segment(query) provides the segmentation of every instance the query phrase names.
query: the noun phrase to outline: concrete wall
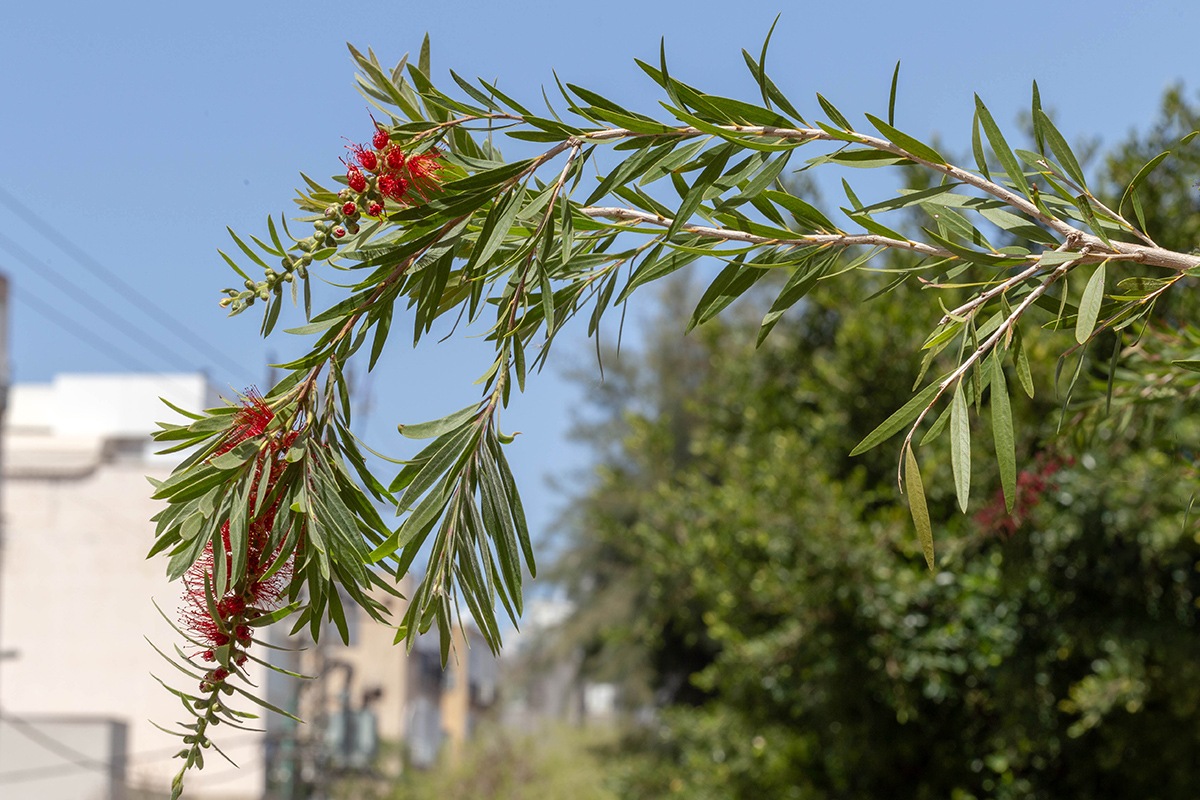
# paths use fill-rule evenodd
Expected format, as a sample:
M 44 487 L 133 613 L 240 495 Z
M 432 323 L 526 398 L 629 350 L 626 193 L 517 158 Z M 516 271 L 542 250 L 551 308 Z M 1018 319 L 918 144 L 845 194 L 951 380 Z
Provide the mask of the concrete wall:
M 187 714 L 178 701 L 155 681 L 151 674 L 190 690 L 192 680 L 173 668 L 146 643 L 145 636 L 168 653 L 180 640 L 152 604 L 155 599 L 170 618 L 177 618 L 180 585 L 166 582 L 164 559 L 145 560 L 155 530 L 149 520 L 160 508 L 145 477 L 167 478 L 171 461 L 147 456 L 155 420 L 180 421 L 177 415 L 158 401 L 160 394 L 189 410 L 215 404 L 202 375 L 133 376 L 61 376 L 52 384 L 13 387 L 4 439 L 4 543 L 0 593 L 0 650 L 16 650 L 15 657 L 0 660 L 0 708 L 22 717 L 40 715 L 97 715 L 128 723 L 129 781 L 132 786 L 165 790 L 180 762 L 170 758 L 180 741 L 155 729 L 149 719 L 168 727 Z M 206 770 L 190 780 L 189 797 L 258 798 L 263 781 L 260 735 L 231 732 L 217 741 L 242 768 L 239 772 L 214 754 Z

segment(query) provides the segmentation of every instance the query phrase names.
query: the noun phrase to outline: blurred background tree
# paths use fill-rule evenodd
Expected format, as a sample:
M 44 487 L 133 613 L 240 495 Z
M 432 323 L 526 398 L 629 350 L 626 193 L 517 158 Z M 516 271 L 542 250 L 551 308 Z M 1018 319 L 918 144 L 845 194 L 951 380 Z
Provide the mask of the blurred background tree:
M 974 502 L 969 518 L 956 513 L 945 437 L 926 458 L 926 483 L 939 549 L 939 571 L 928 571 L 895 484 L 894 453 L 882 448 L 848 459 L 849 450 L 909 396 L 923 337 L 937 319 L 915 281 L 859 304 L 895 276 L 886 274 L 851 299 L 836 286 L 814 291 L 751 358 L 761 307 L 718 319 L 679 339 L 690 311 L 678 287 L 665 295 L 659 336 L 639 355 L 606 360 L 606 382 L 591 394 L 595 413 L 580 434 L 593 443 L 600 466 L 590 490 L 573 505 L 569 546 L 561 564 L 580 609 L 564 635 L 586 646 L 585 670 L 599 680 L 621 680 L 627 705 L 654 710 L 614 758 L 615 787 L 623 797 L 1052 798 L 1193 797 L 1200 744 L 1200 644 L 1196 632 L 1200 537 L 1187 517 L 1200 445 L 1193 380 L 1154 388 L 1154 369 L 1115 373 L 1111 415 L 1105 416 L 1111 351 L 1149 365 L 1200 342 L 1180 321 L 1195 319 L 1195 295 L 1176 291 L 1145 328 L 1126 330 L 1119 345 L 1111 334 L 1081 356 L 1093 391 L 1066 406 L 1049 392 L 1013 399 L 1021 472 L 1016 513 L 1006 516 L 1002 498 Z M 1183 154 L 1184 171 L 1155 172 L 1143 196 L 1148 232 L 1164 246 L 1188 250 L 1200 234 L 1196 189 L 1200 160 Z M 1196 128 L 1200 113 L 1174 88 L 1164 98 L 1162 119 L 1109 152 L 1099 176 L 1118 194 L 1142 164 Z M 1037 387 L 1054 385 L 1053 356 L 1069 344 L 1069 332 L 1045 331 L 1028 342 Z

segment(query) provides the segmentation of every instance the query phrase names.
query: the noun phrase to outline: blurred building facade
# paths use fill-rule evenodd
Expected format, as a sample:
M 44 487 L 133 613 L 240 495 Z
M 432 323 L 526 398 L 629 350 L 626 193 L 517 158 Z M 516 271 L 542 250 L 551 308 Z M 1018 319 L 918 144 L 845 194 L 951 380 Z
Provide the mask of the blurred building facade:
M 151 675 L 178 686 L 187 681 L 146 643 L 146 637 L 168 653 L 179 638 L 151 603 L 152 597 L 172 621 L 178 617 L 180 585 L 167 582 L 163 560 L 144 558 L 154 538 L 151 518 L 159 509 L 145 476 L 165 480 L 180 456 L 156 456 L 150 436 L 156 421 L 175 418 L 159 397 L 185 409 L 202 409 L 223 403 L 202 374 L 59 375 L 49 384 L 20 384 L 10 388 L 0 447 L 4 527 L 0 545 L 0 657 L 0 759 L 0 797 L 7 799 L 155 800 L 167 797 L 179 740 L 156 729 L 149 720 L 168 726 L 186 713 Z M 333 630 L 300 653 L 279 652 L 285 667 L 321 678 L 302 682 L 260 670 L 251 674 L 273 704 L 297 712 L 307 725 L 289 726 L 286 719 L 266 714 L 267 735 L 231 732 L 217 741 L 241 769 L 215 758 L 188 780 L 190 798 L 302 798 L 340 773 L 378 769 L 397 773 L 403 764 L 432 765 L 443 751 L 453 754 L 495 698 L 495 661 L 475 633 L 458 631 L 455 655 L 446 672 L 441 669 L 436 636 L 420 639 L 409 658 L 404 646 L 392 645 L 394 630 L 367 621 L 351 625 L 351 646 L 343 646 Z M 383 596 L 397 619 L 403 614 L 403 600 Z M 306 646 L 302 638 L 280 642 L 285 647 Z

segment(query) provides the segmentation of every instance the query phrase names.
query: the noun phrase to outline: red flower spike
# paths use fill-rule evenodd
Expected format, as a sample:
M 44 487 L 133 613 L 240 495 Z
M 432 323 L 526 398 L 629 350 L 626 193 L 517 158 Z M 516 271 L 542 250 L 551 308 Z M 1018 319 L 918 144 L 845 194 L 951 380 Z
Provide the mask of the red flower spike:
M 426 201 L 440 189 L 440 174 L 446 167 L 440 162 L 441 154 L 438 150 L 431 150 L 425 153 L 407 158 L 406 166 L 410 185 L 414 192 Z
M 398 202 L 402 201 L 408 189 L 408 183 L 403 176 L 387 173 L 379 177 L 377 186 L 380 192 L 383 196 Z
M 388 169 L 397 171 L 404 168 L 406 160 L 405 154 L 399 146 L 393 145 L 388 148 L 384 155 L 384 161 Z
M 378 203 L 371 203 L 368 210 L 368 214 L 371 216 L 379 216 L 383 214 L 384 210 L 383 206 Z
M 356 167 L 351 167 L 347 173 L 347 177 L 350 188 L 357 192 L 361 192 L 365 191 L 367 184 L 366 178 L 360 170 Z
M 358 144 L 346 145 L 351 152 L 353 160 L 362 168 L 370 172 L 374 172 L 378 169 L 379 160 L 376 152 L 369 150 Z
M 357 212 L 357 205 L 352 202 L 348 202 L 343 205 L 342 212 L 344 216 L 351 216 Z
M 274 412 L 258 392 L 251 388 L 245 396 L 242 409 L 235 414 L 232 426 L 214 455 L 221 455 L 229 451 L 247 439 L 263 434 L 274 416 Z
M 263 574 L 280 558 L 282 544 L 270 549 L 271 534 L 279 502 L 260 510 L 258 517 L 250 521 L 245 552 L 246 573 L 238 587 L 216 585 L 215 559 L 211 540 L 206 546 L 202 554 L 183 576 L 185 588 L 181 621 L 193 640 L 204 648 L 199 655 L 207 661 L 215 660 L 215 648 L 231 644 L 230 625 L 242 649 L 248 646 L 251 628 L 243 623 L 250 616 L 247 605 L 254 604 L 253 616 L 278 605 L 292 578 L 293 568 L 290 558 L 270 577 Z M 269 493 L 286 468 L 285 454 L 298 435 L 296 431 L 269 434 L 267 429 L 274 418 L 274 412 L 262 397 L 252 390 L 243 397 L 243 406 L 234 416 L 230 430 L 217 450 L 218 454 L 226 452 L 247 439 L 263 436 L 267 437 L 267 446 L 255 466 L 255 487 L 264 473 L 268 476 L 266 489 Z M 222 548 L 228 575 L 232 566 L 230 527 L 227 521 L 222 528 Z M 211 594 L 215 603 L 216 619 L 210 612 L 208 598 Z M 240 664 L 237 648 L 230 655 Z M 224 679 L 209 677 L 202 688 L 212 681 Z
M 382 150 L 388 146 L 390 139 L 389 134 L 381 128 L 377 128 L 372 140 L 373 147 L 378 150 Z

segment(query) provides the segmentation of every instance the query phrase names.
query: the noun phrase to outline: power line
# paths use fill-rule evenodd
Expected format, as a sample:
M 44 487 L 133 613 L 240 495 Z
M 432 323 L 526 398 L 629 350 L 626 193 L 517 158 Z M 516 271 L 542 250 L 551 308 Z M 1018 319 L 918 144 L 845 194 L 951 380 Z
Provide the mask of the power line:
M 90 770 L 107 771 L 111 766 L 106 762 L 97 760 L 86 754 L 62 742 L 58 739 L 37 729 L 34 725 L 22 719 L 5 712 L 0 717 L 0 721 L 5 721 L 11 724 L 15 730 L 23 736 L 46 750 L 63 759 L 73 766 Z
M 25 290 L 17 291 L 15 287 L 10 286 L 10 295 L 27 306 L 36 313 L 102 354 L 112 357 L 137 371 L 146 372 L 157 372 L 132 355 L 77 323 L 69 317 Z
M 70 280 L 40 260 L 4 234 L 0 234 L 0 247 L 6 250 L 79 303 L 113 327 L 146 349 L 154 352 L 170 364 L 188 363 L 187 359 L 159 342 L 160 341 L 115 312 L 98 302 L 94 297 L 78 287 Z
M 212 347 L 194 332 L 159 309 L 157 303 L 149 298 L 68 239 L 2 187 L 0 187 L 0 201 L 24 219 L 26 223 L 36 230 L 100 279 L 120 289 L 131 302 L 135 299 L 140 303 L 138 309 L 176 336 L 194 350 L 227 369 L 246 377 L 254 374 L 238 362 L 230 361 L 224 353 Z
M 0 786 L 59 776 L 81 769 L 106 772 L 111 768 L 109 763 L 95 760 L 40 730 L 27 721 L 18 719 L 6 713 L 1 719 L 28 726 L 28 730 L 18 730 L 32 740 L 29 734 L 33 732 L 76 756 L 69 757 L 57 752 L 67 763 L 12 770 L 0 774 Z M 148 760 L 156 760 L 173 755 L 179 750 L 179 746 L 126 755 L 126 762 L 134 762 Z M 223 743 L 222 750 L 229 750 L 258 743 L 261 737 L 249 736 L 235 740 L 231 743 Z M 229 779 L 218 771 L 217 783 Z M 206 774 L 206 780 L 208 784 L 214 783 Z M 44 746 L 43 742 L 33 739 Z M 235 768 L 232 773 L 238 774 Z

